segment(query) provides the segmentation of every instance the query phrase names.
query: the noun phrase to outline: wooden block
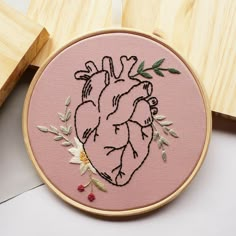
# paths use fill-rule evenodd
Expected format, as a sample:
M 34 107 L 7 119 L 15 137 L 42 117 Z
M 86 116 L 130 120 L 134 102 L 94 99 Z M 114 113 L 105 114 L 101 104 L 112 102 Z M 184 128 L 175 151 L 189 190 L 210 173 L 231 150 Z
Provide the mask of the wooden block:
M 35 59 L 32 64 L 36 66 L 40 66 L 44 61 L 53 51 L 57 49 L 63 45 L 68 41 L 76 37 L 80 34 L 106 27 L 111 26 L 112 20 L 111 14 L 112 4 L 112 0 L 72 0 L 68 1 L 62 0 L 52 0 L 48 1 L 42 0 L 31 0 L 30 5 L 28 9 L 27 15 L 32 19 L 41 24 L 45 26 L 50 33 L 51 37 L 43 49 Z
M 46 30 L 41 26 L 31 21 L 26 17 L 20 13 L 15 10 L 11 8 L 0 0 L 0 107 L 4 101 L 13 88 L 23 72 L 34 58 L 37 54 L 48 38 L 48 34 Z
M 217 0 L 173 0 L 148 0 L 150 1 L 124 0 L 124 7 L 123 26 L 137 28 L 151 32 L 158 28 L 164 33 L 166 40 L 186 58 L 193 66 L 197 72 L 207 91 L 211 106 L 211 110 L 236 119 L 236 48 L 235 44 L 236 32 L 236 0 L 227 0 L 223 1 Z
M 152 33 L 155 26 L 156 16 L 157 16 L 159 4 L 157 0 L 123 0 L 123 11 L 122 22 L 122 26 L 130 28 L 134 28 L 139 29 L 145 31 L 149 33 Z

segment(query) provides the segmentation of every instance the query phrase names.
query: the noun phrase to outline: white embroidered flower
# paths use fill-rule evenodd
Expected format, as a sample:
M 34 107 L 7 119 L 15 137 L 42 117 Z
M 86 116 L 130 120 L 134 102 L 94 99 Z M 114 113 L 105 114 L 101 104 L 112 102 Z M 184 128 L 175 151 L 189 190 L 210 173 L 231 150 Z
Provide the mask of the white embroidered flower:
M 75 143 L 75 147 L 73 147 L 67 150 L 73 155 L 73 156 L 71 160 L 70 159 L 70 163 L 75 164 L 79 164 L 80 166 L 80 170 L 82 176 L 87 170 L 91 170 L 94 174 L 96 174 L 96 170 L 94 168 L 91 164 L 88 158 L 87 157 L 83 147 L 83 144 L 75 137 L 74 136 Z

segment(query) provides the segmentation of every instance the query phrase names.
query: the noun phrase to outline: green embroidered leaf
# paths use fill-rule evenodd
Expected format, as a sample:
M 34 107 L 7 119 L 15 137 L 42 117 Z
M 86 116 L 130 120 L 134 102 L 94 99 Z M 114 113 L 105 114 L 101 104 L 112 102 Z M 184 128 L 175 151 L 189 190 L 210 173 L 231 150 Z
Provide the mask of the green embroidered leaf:
M 159 139 L 163 142 L 162 143 L 168 146 L 169 144 L 167 140 L 163 137 L 162 137 Z
M 172 128 L 169 132 L 173 137 L 178 138 L 178 136 L 174 130 Z
M 60 126 L 60 130 L 63 132 L 68 130 L 67 129 L 65 126 Z
M 66 141 L 67 142 L 63 142 L 62 145 L 63 146 L 70 146 L 72 144 L 70 142 Z
M 173 74 L 181 74 L 179 71 L 173 68 L 169 68 L 168 71 Z
M 51 125 L 50 124 L 50 128 L 53 133 L 57 134 L 58 132 L 57 128 Z
M 167 156 L 165 150 L 163 150 L 162 153 L 162 158 L 165 163 L 167 159 Z
M 165 58 L 161 59 L 154 63 L 152 66 L 153 69 L 158 67 L 163 63 L 165 59 L 163 59 Z
M 157 141 L 158 137 L 157 135 L 153 135 L 153 141 Z
M 107 191 L 104 184 L 99 180 L 98 179 L 92 178 L 92 181 L 95 186 L 100 190 L 104 192 L 106 192 Z
M 68 135 L 70 135 L 72 131 L 72 126 L 70 125 L 67 130 L 68 131 Z
M 72 130 L 72 126 L 71 125 L 67 127 L 63 126 L 60 126 L 60 130 L 61 130 L 63 134 L 67 135 L 71 134 Z
M 161 149 L 163 144 L 162 140 L 160 138 L 158 141 L 158 148 Z
M 145 78 L 151 79 L 152 77 L 149 73 L 145 72 L 140 72 L 140 76 L 141 75 Z
M 144 61 L 142 62 L 141 63 L 138 68 L 137 71 L 140 75 L 141 72 L 143 72 L 144 65 Z
M 65 106 L 69 106 L 71 102 L 71 97 L 70 96 L 68 97 L 67 98 L 65 102 Z
M 153 119 L 160 121 L 164 120 L 165 118 L 166 120 L 166 117 L 161 115 L 157 115 L 153 117 L 155 118 Z
M 153 134 L 153 140 L 155 141 L 159 138 L 159 134 L 156 130 Z
M 158 68 L 154 68 L 154 72 L 158 75 L 162 77 L 164 77 L 164 75 Z
M 59 141 L 63 139 L 63 137 L 59 135 L 57 136 L 55 136 L 54 139 L 55 141 Z
M 171 129 L 167 128 L 169 127 L 163 126 L 163 131 L 167 136 L 169 134 L 169 130 Z
M 58 112 L 58 115 L 61 121 L 65 122 L 65 118 L 64 114 Z
M 63 134 L 68 135 L 68 131 L 67 127 L 63 126 L 60 126 L 60 130 L 61 130 Z
M 43 132 L 48 132 L 48 128 L 44 126 L 37 126 L 38 129 Z
M 173 122 L 169 121 L 164 121 L 160 122 L 160 125 L 163 126 L 169 126 L 173 124 Z
M 65 121 L 68 121 L 70 119 L 71 115 L 71 111 L 69 109 L 65 115 Z

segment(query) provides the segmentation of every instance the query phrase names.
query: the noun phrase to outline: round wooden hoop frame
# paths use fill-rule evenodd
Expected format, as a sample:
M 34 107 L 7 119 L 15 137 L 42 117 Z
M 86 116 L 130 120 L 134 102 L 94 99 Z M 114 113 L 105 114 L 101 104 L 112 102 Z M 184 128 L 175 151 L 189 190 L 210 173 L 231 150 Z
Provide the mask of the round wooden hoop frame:
M 200 168 L 205 158 L 207 151 L 211 135 L 212 125 L 212 118 L 210 109 L 206 93 L 204 89 L 201 85 L 198 79 L 196 74 L 183 57 L 162 40 L 154 35 L 148 34 L 141 31 L 125 28 L 120 29 L 115 29 L 101 30 L 89 33 L 79 37 L 71 41 L 55 52 L 49 57 L 37 72 L 32 81 L 27 93 L 24 104 L 22 126 L 24 138 L 25 145 L 28 153 L 37 171 L 42 179 L 50 189 L 66 202 L 80 209 L 89 213 L 92 213 L 103 216 L 117 217 L 126 216 L 131 216 L 146 213 L 161 207 L 165 205 L 176 198 L 190 183 Z M 162 200 L 151 205 L 140 208 L 127 210 L 118 211 L 102 210 L 86 206 L 73 200 L 54 186 L 46 176 L 40 168 L 34 156 L 32 151 L 28 134 L 28 110 L 32 93 L 36 84 L 40 77 L 42 73 L 49 63 L 61 52 L 68 47 L 76 43 L 76 42 L 98 35 L 107 34 L 110 33 L 125 33 L 137 35 L 150 39 L 160 44 L 167 48 L 175 54 L 186 66 L 193 76 L 197 84 L 203 98 L 206 114 L 206 121 L 207 127 L 205 141 L 203 149 L 201 155 L 197 164 L 192 172 L 182 185 L 174 192 Z

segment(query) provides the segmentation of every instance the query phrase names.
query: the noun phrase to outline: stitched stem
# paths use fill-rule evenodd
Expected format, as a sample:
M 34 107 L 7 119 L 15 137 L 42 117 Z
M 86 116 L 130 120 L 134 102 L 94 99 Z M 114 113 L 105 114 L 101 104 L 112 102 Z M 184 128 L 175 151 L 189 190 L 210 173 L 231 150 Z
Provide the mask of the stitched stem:
M 170 69 L 168 68 L 158 68 L 158 70 L 164 71 L 168 71 Z M 152 70 L 154 69 L 151 67 L 149 68 L 147 68 L 142 71 L 144 72 L 146 72 Z M 135 73 L 137 74 L 131 76 L 131 77 L 135 77 L 142 74 L 138 73 Z
M 70 143 L 70 145 L 74 146 L 74 145 L 69 139 L 65 137 L 62 133 L 53 131 L 49 129 L 48 128 L 48 132 L 54 134 L 55 134 L 62 137 L 63 139 L 69 143 Z

